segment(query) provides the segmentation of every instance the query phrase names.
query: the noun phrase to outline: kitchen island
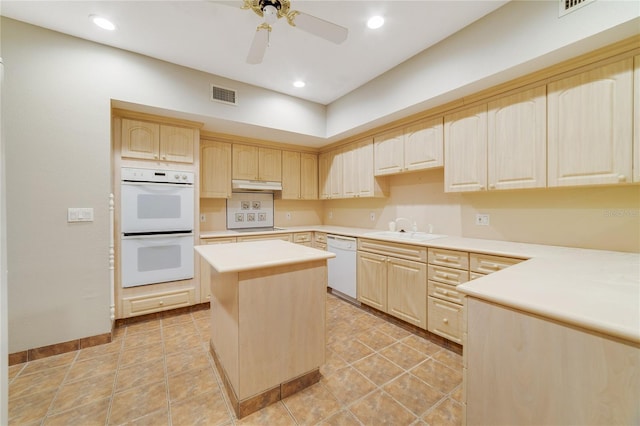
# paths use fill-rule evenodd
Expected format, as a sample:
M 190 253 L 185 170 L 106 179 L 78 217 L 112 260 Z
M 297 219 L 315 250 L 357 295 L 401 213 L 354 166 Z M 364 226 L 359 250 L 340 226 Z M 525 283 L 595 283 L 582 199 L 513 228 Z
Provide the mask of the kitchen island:
M 335 254 L 279 240 L 270 240 L 219 245 L 196 246 L 195 249 L 210 266 L 211 282 L 211 332 L 210 349 L 238 419 L 320 381 L 319 369 L 325 359 L 325 309 L 327 278 L 327 260 Z

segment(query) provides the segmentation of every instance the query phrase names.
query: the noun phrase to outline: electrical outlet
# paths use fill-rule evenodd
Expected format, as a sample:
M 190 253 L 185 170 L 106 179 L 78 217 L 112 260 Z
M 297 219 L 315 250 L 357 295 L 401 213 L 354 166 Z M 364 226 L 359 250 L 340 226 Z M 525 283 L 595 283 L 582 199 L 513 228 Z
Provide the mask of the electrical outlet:
M 286 220 L 291 220 L 291 214 L 290 212 L 286 212 Z
M 375 221 L 375 212 L 370 212 L 370 219 L 371 221 Z
M 205 214 L 200 214 L 200 222 L 206 222 L 206 218 Z
M 490 222 L 490 218 L 489 214 L 476 214 L 475 224 L 481 226 L 489 226 Z

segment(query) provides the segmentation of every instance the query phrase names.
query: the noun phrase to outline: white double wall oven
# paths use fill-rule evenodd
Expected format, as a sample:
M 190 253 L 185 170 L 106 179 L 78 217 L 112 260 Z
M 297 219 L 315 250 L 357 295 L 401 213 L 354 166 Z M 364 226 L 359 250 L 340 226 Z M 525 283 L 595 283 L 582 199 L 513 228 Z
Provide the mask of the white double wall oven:
M 194 278 L 194 173 L 183 171 L 121 168 L 121 253 L 120 258 L 122 287 L 133 287 L 157 283 Z

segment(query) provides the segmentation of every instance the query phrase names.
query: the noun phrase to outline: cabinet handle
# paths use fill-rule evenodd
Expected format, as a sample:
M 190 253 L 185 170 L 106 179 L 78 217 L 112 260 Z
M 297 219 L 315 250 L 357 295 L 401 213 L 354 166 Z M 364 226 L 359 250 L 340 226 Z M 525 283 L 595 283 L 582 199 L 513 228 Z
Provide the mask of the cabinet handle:
M 154 154 L 154 159 L 158 159 L 158 155 L 156 154 Z
M 161 306 L 165 303 L 161 300 L 160 302 L 159 302 L 160 307 Z
M 449 320 L 447 318 L 443 318 L 443 323 L 448 324 Z
M 446 295 L 444 296 L 448 295 L 449 291 L 448 293 L 448 290 L 442 290 L 443 295 Z
M 627 181 L 626 180 L 626 176 L 624 175 L 619 175 L 618 177 L 618 181 L 621 182 Z
M 161 157 L 165 160 L 168 158 L 166 157 L 168 156 L 164 155 Z
M 495 189 L 495 184 L 490 184 L 489 187 L 489 189 Z
M 483 266 L 489 269 L 497 270 L 501 268 L 500 267 L 499 265 L 494 263 L 495 264 L 485 263 Z

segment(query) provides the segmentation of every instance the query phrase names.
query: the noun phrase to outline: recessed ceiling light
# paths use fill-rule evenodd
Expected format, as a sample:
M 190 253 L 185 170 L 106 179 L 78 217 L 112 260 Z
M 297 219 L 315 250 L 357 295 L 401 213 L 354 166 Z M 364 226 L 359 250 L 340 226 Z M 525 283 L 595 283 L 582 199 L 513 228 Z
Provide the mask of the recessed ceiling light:
M 94 24 L 103 29 L 111 31 L 115 30 L 115 26 L 112 22 L 105 18 L 97 15 L 90 15 L 89 17 L 92 21 Z
M 377 29 L 383 26 L 384 24 L 384 18 L 381 16 L 373 16 L 368 20 L 367 24 L 368 28 L 373 29 Z
M 294 87 L 298 88 L 302 88 L 305 87 L 306 83 L 304 81 L 298 80 L 293 83 Z

